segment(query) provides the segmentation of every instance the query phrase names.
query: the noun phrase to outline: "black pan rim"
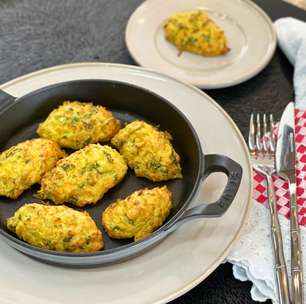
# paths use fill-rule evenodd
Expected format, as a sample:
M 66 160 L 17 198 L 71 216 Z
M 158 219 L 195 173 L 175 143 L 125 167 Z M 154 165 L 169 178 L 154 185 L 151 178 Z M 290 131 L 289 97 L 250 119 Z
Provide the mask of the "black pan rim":
M 180 209 L 172 217 L 168 222 L 160 227 L 149 236 L 144 239 L 125 245 L 116 248 L 108 249 L 103 249 L 103 250 L 90 253 L 75 253 L 60 251 L 55 251 L 33 246 L 25 242 L 10 234 L 1 228 L 0 229 L 0 233 L 3 237 L 8 239 L 19 246 L 27 248 L 30 251 L 39 252 L 41 255 L 48 256 L 79 258 L 87 258 L 101 256 L 110 256 L 120 252 L 126 251 L 134 249 L 138 251 L 146 247 L 164 231 L 166 231 L 168 227 L 174 224 L 182 215 L 194 197 L 198 189 L 201 180 L 203 167 L 204 167 L 204 156 L 199 138 L 194 128 L 187 117 L 180 110 L 164 97 L 146 88 L 133 84 L 127 82 L 107 79 L 83 79 L 81 80 L 75 80 L 62 82 L 43 87 L 39 89 L 35 90 L 15 99 L 12 104 L 0 111 L 0 116 L 10 109 L 23 101 L 23 99 L 33 96 L 47 90 L 63 86 L 68 86 L 75 83 L 98 82 L 106 82 L 126 86 L 143 91 L 163 101 L 185 121 L 192 133 L 197 146 L 199 161 L 199 169 L 197 173 L 196 181 L 191 192 Z

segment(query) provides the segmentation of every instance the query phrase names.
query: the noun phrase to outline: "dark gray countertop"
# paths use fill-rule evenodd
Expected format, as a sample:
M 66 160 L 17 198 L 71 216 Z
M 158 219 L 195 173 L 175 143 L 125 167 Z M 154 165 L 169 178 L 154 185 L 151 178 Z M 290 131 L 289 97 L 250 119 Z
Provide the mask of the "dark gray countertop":
M 18 76 L 43 68 L 66 63 L 86 61 L 116 62 L 128 64 L 135 64 L 127 52 L 124 40 L 124 33 L 126 24 L 129 16 L 143 0 L 55 0 L 51 1 L 31 0 L 1 0 L 0 5 L 0 84 Z M 227 111 L 237 124 L 245 136 L 247 132 L 249 115 L 252 110 L 263 111 L 268 109 L 279 117 L 286 104 L 293 99 L 292 77 L 293 69 L 278 49 L 271 62 L 264 71 L 249 81 L 231 88 L 205 91 L 210 95 Z M 210 277 L 187 294 L 172 302 L 172 304 L 191 304 L 209 303 L 213 304 L 240 303 L 256 303 L 251 300 L 250 293 L 251 284 L 248 282 L 242 283 L 233 278 L 230 264 L 225 264 L 220 266 Z M 273 20 L 285 16 L 293 16 L 306 21 L 306 12 L 278 0 L 255 0 L 268 13 Z

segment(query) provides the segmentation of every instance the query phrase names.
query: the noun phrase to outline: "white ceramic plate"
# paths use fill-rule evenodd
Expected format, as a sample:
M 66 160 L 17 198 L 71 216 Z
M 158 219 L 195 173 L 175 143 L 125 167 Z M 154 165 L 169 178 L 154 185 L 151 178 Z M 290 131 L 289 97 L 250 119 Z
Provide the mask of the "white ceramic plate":
M 249 0 L 147 0 L 137 8 L 130 18 L 126 30 L 126 43 L 130 53 L 136 62 L 140 65 L 175 77 L 204 89 L 223 88 L 237 84 L 247 80 L 259 73 L 268 63 L 273 56 L 276 46 L 276 35 L 270 19 L 259 7 Z M 204 57 L 185 52 L 180 57 L 175 47 L 164 39 L 163 24 L 167 18 L 178 11 L 205 10 L 214 21 L 223 28 L 228 39 L 230 50 L 229 54 L 213 57 Z
M 0 88 L 10 94 L 18 97 L 38 88 L 63 81 L 82 79 L 114 79 L 131 83 L 147 88 L 166 98 L 186 114 L 198 133 L 205 153 L 223 153 L 240 163 L 244 170 L 241 186 L 231 207 L 222 218 L 209 220 L 195 220 L 183 225 L 163 242 L 145 254 L 121 264 L 91 269 L 68 269 L 47 265 L 32 259 L 10 248 L 4 241 L 0 240 L 0 304 L 80 304 L 87 303 L 130 304 L 165 303 L 185 293 L 203 280 L 223 261 L 240 232 L 244 222 L 250 205 L 252 184 L 250 164 L 246 146 L 238 129 L 226 113 L 209 97 L 199 90 L 163 75 L 135 67 L 110 64 L 84 63 L 60 66 L 43 70 L 18 78 L 3 85 Z M 196 205 L 204 201 L 211 201 L 219 196 L 225 183 L 224 175 L 215 174 L 200 186 L 200 190 L 192 205 Z

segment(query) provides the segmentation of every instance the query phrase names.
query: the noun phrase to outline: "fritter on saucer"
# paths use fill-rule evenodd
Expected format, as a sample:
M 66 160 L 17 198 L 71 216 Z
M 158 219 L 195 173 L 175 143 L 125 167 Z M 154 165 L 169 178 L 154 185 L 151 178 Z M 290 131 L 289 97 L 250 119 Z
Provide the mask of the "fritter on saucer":
M 227 44 L 227 39 L 224 32 L 214 21 L 210 19 L 208 15 L 205 11 L 200 10 L 196 11 L 179 12 L 167 19 L 166 23 L 164 25 L 164 31 L 166 39 L 175 45 L 179 52 L 180 53 L 186 51 L 205 56 L 213 56 L 222 55 L 228 53 L 230 50 Z

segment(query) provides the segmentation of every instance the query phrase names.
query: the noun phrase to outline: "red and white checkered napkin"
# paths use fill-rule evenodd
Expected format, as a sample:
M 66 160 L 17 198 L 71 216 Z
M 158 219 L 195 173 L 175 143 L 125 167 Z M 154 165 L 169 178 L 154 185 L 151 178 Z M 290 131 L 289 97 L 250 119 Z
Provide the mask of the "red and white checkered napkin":
M 299 224 L 305 226 L 306 226 L 306 111 L 296 109 L 295 114 L 295 125 L 296 138 L 297 160 L 297 203 L 299 207 Z M 273 178 L 276 197 L 277 203 L 277 208 L 279 213 L 283 215 L 289 219 L 290 215 L 288 185 L 282 178 Z M 267 199 L 266 182 L 264 177 L 258 173 L 254 171 L 254 189 L 253 196 L 256 201 L 261 204 L 267 205 L 268 203 Z

